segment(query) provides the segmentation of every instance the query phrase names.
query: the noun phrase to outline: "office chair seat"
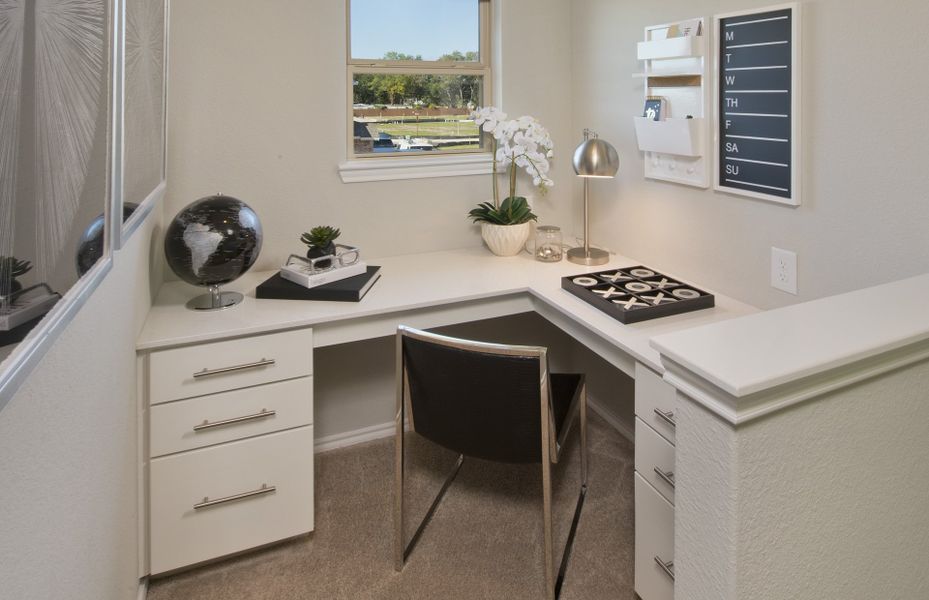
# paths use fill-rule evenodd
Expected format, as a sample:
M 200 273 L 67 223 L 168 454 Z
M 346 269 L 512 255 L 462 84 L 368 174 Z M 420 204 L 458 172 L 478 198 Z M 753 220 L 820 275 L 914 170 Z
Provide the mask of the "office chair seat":
M 545 347 L 492 344 L 447 337 L 400 326 L 397 335 L 397 386 L 395 502 L 395 568 L 400 571 L 461 466 L 465 456 L 510 463 L 541 463 L 543 478 L 543 549 L 546 597 L 554 600 L 560 593 L 587 489 L 586 385 L 583 374 L 550 374 Z M 455 465 L 408 544 L 403 539 L 404 436 L 407 425 L 412 432 L 459 455 Z M 551 465 L 558 462 L 564 442 L 576 416 L 580 418 L 581 484 L 572 522 L 556 579 L 552 541 L 552 514 Z

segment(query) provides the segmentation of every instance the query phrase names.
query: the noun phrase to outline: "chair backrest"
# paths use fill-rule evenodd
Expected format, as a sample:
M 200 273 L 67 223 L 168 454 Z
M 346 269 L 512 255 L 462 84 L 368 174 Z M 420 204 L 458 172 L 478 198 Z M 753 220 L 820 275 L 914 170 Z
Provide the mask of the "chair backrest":
M 544 347 L 502 345 L 463 340 L 421 331 L 402 326 L 398 329 L 398 377 L 403 377 L 402 381 L 408 402 L 410 422 L 414 431 L 433 442 L 464 455 L 491 460 L 515 463 L 539 463 L 542 456 L 542 414 L 549 415 L 550 422 L 547 353 Z

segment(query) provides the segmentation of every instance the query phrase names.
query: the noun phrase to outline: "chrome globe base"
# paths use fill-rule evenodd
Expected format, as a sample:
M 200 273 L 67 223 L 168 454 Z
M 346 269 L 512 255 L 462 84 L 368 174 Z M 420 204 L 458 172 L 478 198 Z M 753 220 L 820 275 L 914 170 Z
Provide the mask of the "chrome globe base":
M 186 307 L 191 310 L 206 311 L 223 310 L 234 306 L 242 302 L 244 298 L 243 294 L 237 292 L 225 291 L 221 291 L 218 285 L 216 286 L 209 286 L 209 293 L 201 295 L 191 299 L 186 303 Z

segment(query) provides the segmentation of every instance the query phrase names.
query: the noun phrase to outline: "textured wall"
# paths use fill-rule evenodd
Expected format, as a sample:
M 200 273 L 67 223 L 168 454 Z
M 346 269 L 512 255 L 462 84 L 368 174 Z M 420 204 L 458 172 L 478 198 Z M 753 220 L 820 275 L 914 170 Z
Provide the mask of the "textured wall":
M 0 596 L 5 599 L 101 599 L 134 598 L 138 585 L 137 466 L 135 340 L 151 302 L 150 292 L 157 283 L 158 267 L 150 264 L 152 235 L 159 236 L 160 208 L 155 212 L 114 259 L 114 268 L 0 414 L 0 561 L 2 576 Z
M 490 175 L 364 183 L 342 184 L 336 166 L 346 158 L 347 92 L 345 57 L 345 4 L 329 0 L 253 2 L 249 0 L 205 0 L 174 3 L 171 12 L 169 183 L 166 215 L 170 217 L 192 200 L 220 191 L 243 199 L 256 209 L 264 225 L 265 243 L 256 268 L 270 269 L 281 265 L 288 254 L 300 251 L 299 234 L 317 223 L 341 227 L 344 241 L 360 245 L 367 256 L 384 256 L 478 245 L 480 232 L 465 218 L 470 207 L 492 197 Z M 494 89 L 511 115 L 532 114 L 550 129 L 556 145 L 554 169 L 555 189 L 535 204 L 544 221 L 571 226 L 570 153 L 578 136 L 570 128 L 570 52 L 569 5 L 557 0 L 510 0 L 499 4 L 497 24 L 504 33 L 497 46 L 504 52 Z
M 572 1 L 574 127 L 591 126 L 617 146 L 622 164 L 619 178 L 592 185 L 592 239 L 653 266 L 670 271 L 759 307 L 772 307 L 887 282 L 925 272 L 929 263 L 924 224 L 929 220 L 929 172 L 923 163 L 929 137 L 929 118 L 885 117 L 895 98 L 924 98 L 929 92 L 929 73 L 917 67 L 929 58 L 929 45 L 922 26 L 929 18 L 929 3 L 910 1 L 890 4 L 873 0 L 809 0 L 803 2 L 803 205 L 796 209 L 752 199 L 644 179 L 642 154 L 637 149 L 632 117 L 643 110 L 642 80 L 629 76 L 642 70 L 634 44 L 642 39 L 644 26 L 774 4 L 771 0 L 672 0 L 648 3 L 607 0 L 576 0 Z M 769 288 L 771 245 L 799 252 L 799 298 Z
M 922 362 L 754 421 L 734 431 L 698 405 L 680 398 L 677 438 L 676 598 L 690 600 L 720 599 L 801 600 L 929 597 L 929 575 L 925 568 L 929 547 L 929 513 L 925 510 L 929 489 L 929 406 L 925 401 L 925 390 L 929 384 L 929 362 Z

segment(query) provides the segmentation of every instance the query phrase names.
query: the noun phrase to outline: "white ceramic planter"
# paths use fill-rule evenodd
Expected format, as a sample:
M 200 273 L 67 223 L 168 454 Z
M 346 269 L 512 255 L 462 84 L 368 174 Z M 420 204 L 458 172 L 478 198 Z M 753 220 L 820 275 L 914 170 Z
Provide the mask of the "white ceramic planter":
M 513 256 L 522 251 L 531 233 L 531 222 L 514 225 L 498 225 L 485 222 L 481 224 L 482 238 L 490 250 L 498 256 Z

